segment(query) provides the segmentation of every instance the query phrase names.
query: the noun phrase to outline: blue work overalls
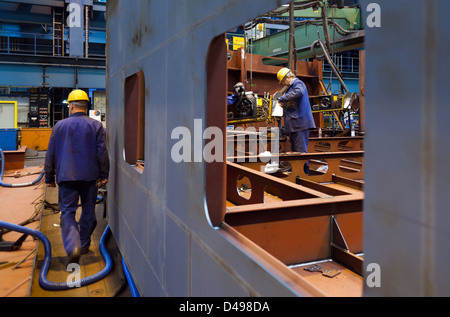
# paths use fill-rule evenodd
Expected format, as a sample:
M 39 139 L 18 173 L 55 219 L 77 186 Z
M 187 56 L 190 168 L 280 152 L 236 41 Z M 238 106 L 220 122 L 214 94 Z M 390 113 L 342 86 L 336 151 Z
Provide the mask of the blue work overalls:
M 84 113 L 73 113 L 69 118 L 60 121 L 54 126 L 49 143 L 45 163 L 45 175 L 46 183 L 55 183 L 55 177 L 59 187 L 58 198 L 58 203 L 61 214 L 61 230 L 65 251 L 69 254 L 76 248 L 89 248 L 92 234 L 96 225 L 95 206 L 97 195 L 96 180 L 101 179 L 107 179 L 109 171 L 109 159 L 105 141 L 105 130 L 100 122 L 89 117 Z M 78 207 L 79 198 L 81 199 L 82 213 L 78 224 L 75 218 L 75 214 Z
M 284 121 L 286 132 L 289 136 L 292 147 L 292 151 L 296 152 L 307 153 L 309 138 L 309 130 L 316 128 L 309 100 L 307 88 L 303 82 L 300 79 L 296 78 L 291 84 L 285 94 L 278 99 L 283 105 Z M 307 163 L 305 167 L 305 172 L 309 173 L 309 164 Z

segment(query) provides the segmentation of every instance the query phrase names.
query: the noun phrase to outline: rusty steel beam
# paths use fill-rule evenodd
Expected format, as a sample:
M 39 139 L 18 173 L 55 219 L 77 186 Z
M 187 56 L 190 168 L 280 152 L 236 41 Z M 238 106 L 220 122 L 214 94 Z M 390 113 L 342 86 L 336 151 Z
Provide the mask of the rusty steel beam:
M 360 136 L 353 137 L 321 137 L 323 138 L 315 137 L 309 137 L 308 151 L 309 153 L 320 152 L 328 152 L 351 151 L 359 151 L 363 150 L 363 145 L 364 137 Z
M 362 164 L 361 162 L 347 159 L 343 159 L 342 161 L 341 159 L 341 166 L 347 168 L 348 170 L 352 170 L 355 171 L 359 170 L 362 168 Z
M 362 212 L 363 202 L 363 195 L 347 195 L 325 198 L 314 198 L 281 202 L 270 204 L 258 204 L 228 207 L 224 222 L 287 265 L 302 263 L 330 258 L 331 254 L 330 244 L 331 240 L 330 233 L 330 216 L 356 215 Z M 351 232 L 362 232 L 362 227 L 354 228 L 355 223 L 347 222 Z M 362 233 L 356 235 L 362 238 Z
M 341 190 L 331 187 L 315 182 L 305 179 L 296 178 L 296 184 L 304 186 L 321 192 L 328 195 L 333 196 L 345 195 L 350 194 L 350 193 L 344 190 Z
M 290 161 L 294 161 L 300 159 L 307 159 L 305 160 L 314 159 L 320 160 L 325 159 L 332 159 L 337 158 L 341 159 L 352 158 L 362 158 L 364 155 L 364 151 L 341 151 L 339 152 L 328 152 L 306 153 L 291 153 L 279 155 L 279 160 Z M 227 158 L 227 160 L 232 162 L 236 162 L 241 165 L 245 166 L 252 163 L 265 164 L 266 161 L 274 160 L 277 157 L 273 155 L 271 156 L 262 157 L 256 156 L 234 157 Z
M 349 249 L 362 250 L 362 228 L 363 192 L 348 191 L 340 190 L 305 179 L 298 179 L 300 183 L 293 183 L 242 165 L 227 161 L 227 199 L 238 205 L 227 207 L 224 222 L 226 224 L 286 265 L 291 265 L 326 259 L 331 259 L 345 266 L 359 274 L 358 257 L 354 256 Z M 246 183 L 251 192 L 251 196 L 245 198 L 239 194 L 240 180 L 247 178 Z M 281 197 L 283 201 L 264 202 L 264 192 L 270 192 Z M 337 226 L 338 221 L 342 226 L 343 232 L 339 232 L 340 241 L 336 239 L 336 230 L 332 231 L 332 223 L 332 219 Z M 337 242 L 345 249 L 344 253 L 334 250 Z M 326 156 L 322 153 L 308 155 L 312 157 Z M 335 155 L 327 153 L 327 158 Z M 349 244 L 345 243 L 349 236 Z
M 268 65 L 267 60 L 279 60 L 288 63 L 288 60 L 279 58 L 250 54 L 245 52 L 243 47 L 235 51 L 227 51 L 230 57 L 227 63 L 228 75 L 228 93 L 231 94 L 233 86 L 238 82 L 244 83 L 247 91 L 252 91 L 259 95 L 263 95 L 265 91 L 273 94 L 281 89 L 276 77 L 277 73 L 282 66 Z M 318 95 L 321 91 L 319 81 L 322 80 L 322 61 L 315 60 L 311 62 L 301 61 L 296 62 L 297 73 L 297 77 L 301 79 L 305 84 L 310 95 Z M 250 80 L 244 80 L 250 78 L 250 72 L 253 72 L 252 85 L 250 87 Z
M 226 141 L 227 143 L 227 156 L 231 157 L 235 156 L 256 155 L 260 152 L 269 151 L 276 154 L 277 152 L 284 153 L 286 148 L 286 144 L 290 142 L 284 138 L 279 141 L 281 151 L 272 148 L 270 137 L 264 142 L 255 142 L 257 136 L 246 136 L 244 137 L 236 135 L 227 135 Z M 363 151 L 363 145 L 364 137 L 360 136 L 355 137 L 321 137 L 323 138 L 313 137 L 309 137 L 308 153 L 338 152 L 343 151 Z
M 341 176 L 351 179 L 359 180 L 363 179 L 364 165 L 363 159 L 364 155 L 364 151 L 342 151 L 340 152 L 305 153 L 287 154 L 278 156 L 271 156 L 262 158 L 256 156 L 238 157 L 228 158 L 229 161 L 236 162 L 241 165 L 259 171 L 263 170 L 269 160 L 275 160 L 277 159 L 285 164 L 289 163 L 292 169 L 292 171 L 288 174 L 278 175 L 284 179 L 295 183 L 297 178 L 306 179 L 321 183 L 322 182 L 331 182 L 333 175 Z M 310 165 L 310 175 L 306 174 L 303 167 L 307 161 L 321 161 L 328 166 L 326 171 L 321 172 L 312 170 Z M 342 161 L 346 159 L 351 159 L 361 162 L 360 170 L 352 170 L 351 173 Z
M 207 105 L 206 114 L 208 127 L 219 127 L 222 131 L 226 131 L 226 85 L 227 79 L 226 66 L 227 60 L 225 39 L 225 35 L 220 35 L 213 39 L 208 50 L 206 66 L 207 76 Z M 206 199 L 210 220 L 213 226 L 219 226 L 223 221 L 225 212 L 226 200 L 226 188 L 224 180 L 226 179 L 226 164 L 224 163 L 226 150 L 225 142 L 222 149 L 223 160 L 210 162 L 206 164 L 206 182 L 209 186 L 206 186 Z
M 264 193 L 267 192 L 277 196 L 286 201 L 319 197 L 329 197 L 329 195 L 308 187 L 300 186 L 276 177 L 231 162 L 227 162 L 227 200 L 238 205 L 244 205 L 264 203 Z M 247 178 L 248 188 L 252 190 L 250 197 L 246 198 L 239 194 L 239 186 L 243 178 Z
M 266 151 L 273 153 L 277 153 L 279 151 L 278 148 L 279 140 L 266 136 L 269 134 L 262 132 L 240 131 L 236 131 L 227 131 L 226 140 L 227 157 L 242 156 L 254 156 Z
M 286 284 L 289 284 L 292 289 L 302 296 L 312 296 L 319 297 L 326 296 L 322 289 L 318 287 L 291 269 L 260 246 L 224 222 L 221 227 L 218 229 L 220 233 L 224 235 L 227 239 L 231 241 L 247 254 L 255 259 L 281 281 Z
M 331 247 L 331 256 L 333 260 L 345 266 L 359 275 L 363 276 L 363 259 L 349 251 L 332 244 Z
M 331 218 L 331 232 L 332 230 L 331 239 L 330 250 L 331 258 L 335 261 L 345 266 L 361 276 L 362 274 L 363 260 L 350 251 L 349 247 L 338 223 L 336 218 L 333 215 Z M 362 230 L 359 230 L 361 234 L 362 235 Z M 360 236 L 361 241 L 362 240 L 362 236 Z
M 348 247 L 349 251 L 356 253 L 363 253 L 363 212 L 358 213 L 346 213 L 338 214 L 333 216 L 339 225 L 339 227 Z
M 332 175 L 332 181 L 335 183 L 340 184 L 360 190 L 363 190 L 364 186 L 364 182 L 343 177 L 342 176 Z
M 302 199 L 298 200 L 284 201 L 278 204 L 256 204 L 228 207 L 225 217 L 225 221 L 232 226 L 247 224 L 259 222 L 287 220 L 291 219 L 324 216 L 329 216 L 344 213 L 361 212 L 363 205 L 363 194 L 359 195 L 348 195 L 332 197 Z

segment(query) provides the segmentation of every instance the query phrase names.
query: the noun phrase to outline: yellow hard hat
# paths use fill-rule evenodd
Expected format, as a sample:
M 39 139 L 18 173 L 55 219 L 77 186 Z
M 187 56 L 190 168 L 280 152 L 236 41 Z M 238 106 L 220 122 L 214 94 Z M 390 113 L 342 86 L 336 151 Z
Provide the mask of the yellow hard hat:
M 280 84 L 281 84 L 286 75 L 287 75 L 292 72 L 291 71 L 289 68 L 284 68 L 280 69 L 280 70 L 277 75 L 277 79 L 278 79 Z
M 69 94 L 67 102 L 77 101 L 89 101 L 89 98 L 86 92 L 82 90 L 76 89 L 78 90 L 74 90 Z

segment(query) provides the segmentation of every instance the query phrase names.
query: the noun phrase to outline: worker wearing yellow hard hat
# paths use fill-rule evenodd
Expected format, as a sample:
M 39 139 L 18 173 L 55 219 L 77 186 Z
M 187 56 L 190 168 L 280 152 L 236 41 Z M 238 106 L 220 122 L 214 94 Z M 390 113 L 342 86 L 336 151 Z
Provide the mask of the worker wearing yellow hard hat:
M 58 205 L 61 212 L 60 222 L 63 244 L 67 254 L 67 264 L 78 262 L 82 254 L 88 253 L 91 242 L 91 236 L 96 226 L 95 206 L 97 198 L 97 183 L 99 179 L 102 185 L 107 184 L 109 171 L 109 158 L 106 143 L 106 134 L 102 124 L 98 121 L 89 117 L 86 112 L 89 101 L 88 93 L 78 89 L 71 92 L 68 97 L 70 117 L 59 121 L 55 124 L 50 138 L 45 160 L 45 183 L 50 187 L 55 187 L 58 183 Z M 82 212 L 78 223 L 75 217 L 79 199 L 81 199 Z
M 89 103 L 90 100 L 88 95 L 84 90 L 78 89 L 74 89 L 76 90 L 71 91 L 67 99 L 67 101 L 69 104 L 69 114 L 71 115 L 78 112 L 85 113 L 86 113 Z
M 281 68 L 277 74 L 277 78 L 279 82 L 280 85 L 284 79 L 288 74 L 292 74 L 291 70 L 288 68 L 282 68 L 282 70 Z
M 86 92 L 82 90 L 78 89 L 74 90 L 69 94 L 67 101 L 69 102 L 78 101 L 88 101 L 89 103 L 89 98 Z
M 284 109 L 283 114 L 284 118 L 285 130 L 289 137 L 292 151 L 294 152 L 307 153 L 309 138 L 309 131 L 316 128 L 315 122 L 313 117 L 306 85 L 298 78 L 293 73 L 289 68 L 283 68 L 278 71 L 277 76 L 278 81 L 286 87 L 286 92 L 277 100 Z M 308 175 L 309 170 L 309 166 L 306 163 L 304 169 Z

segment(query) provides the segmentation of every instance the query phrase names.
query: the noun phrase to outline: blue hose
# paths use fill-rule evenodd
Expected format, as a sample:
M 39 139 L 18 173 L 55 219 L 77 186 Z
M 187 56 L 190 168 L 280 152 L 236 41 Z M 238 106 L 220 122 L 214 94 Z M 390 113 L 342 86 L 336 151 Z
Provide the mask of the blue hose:
M 122 264 L 125 275 L 131 291 L 132 295 L 132 297 L 140 297 L 140 295 L 132 277 L 127 266 L 123 257 L 122 258 Z
M 39 239 L 43 243 L 45 254 L 44 260 L 39 277 L 39 282 L 42 288 L 55 291 L 71 289 L 75 285 L 79 285 L 82 287 L 98 281 L 108 275 L 112 268 L 112 261 L 111 257 L 107 251 L 105 245 L 105 240 L 110 230 L 109 226 L 107 226 L 100 240 L 100 250 L 106 264 L 103 270 L 93 275 L 74 282 L 66 283 L 68 282 L 51 282 L 47 280 L 47 274 L 50 267 L 51 257 L 51 245 L 47 237 L 43 233 L 29 228 L 5 222 L 0 220 L 0 228 L 6 229 L 12 231 L 16 231 L 21 233 L 30 235 Z
M 2 149 L 0 148 L 1 165 L 0 176 L 0 186 L 12 188 L 15 187 L 21 187 L 32 186 L 36 184 L 41 181 L 45 173 L 46 172 L 42 172 L 37 179 L 32 182 L 20 184 L 8 184 L 3 182 L 3 178 L 5 166 L 5 157 Z

